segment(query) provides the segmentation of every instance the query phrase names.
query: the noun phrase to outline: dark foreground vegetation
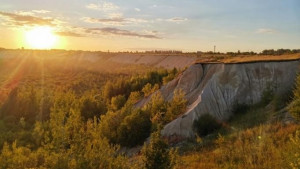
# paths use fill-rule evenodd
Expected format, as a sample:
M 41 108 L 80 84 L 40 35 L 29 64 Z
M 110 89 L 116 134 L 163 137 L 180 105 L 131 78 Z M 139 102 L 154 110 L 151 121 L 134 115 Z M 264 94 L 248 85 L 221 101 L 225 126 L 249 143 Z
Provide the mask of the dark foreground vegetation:
M 22 169 L 27 168 L 106 168 L 110 169 L 135 168 L 160 169 L 173 168 L 299 168 L 300 137 L 299 124 L 295 123 L 282 123 L 286 109 L 299 121 L 300 79 L 298 79 L 294 95 L 289 97 L 275 96 L 271 90 L 267 90 L 263 93 L 262 102 L 256 105 L 237 105 L 234 111 L 234 115 L 227 123 L 221 123 L 208 115 L 202 117 L 193 125 L 198 135 L 197 139 L 185 142 L 178 145 L 169 145 L 166 140 L 162 139 L 159 130 L 163 126 L 177 117 L 185 111 L 187 102 L 184 98 L 184 93 L 180 90 L 175 90 L 173 99 L 169 101 L 164 100 L 161 93 L 157 91 L 160 87 L 175 78 L 181 72 L 176 69 L 168 70 L 136 65 L 125 65 L 110 63 L 100 63 L 64 57 L 41 57 L 37 55 L 28 57 L 0 58 L 0 145 L 2 149 L 0 155 L 0 168 Z M 124 147 L 129 148 L 142 147 L 140 153 L 129 155 L 123 152 Z M 151 99 L 147 104 L 141 107 L 135 106 L 138 101 L 151 95 Z

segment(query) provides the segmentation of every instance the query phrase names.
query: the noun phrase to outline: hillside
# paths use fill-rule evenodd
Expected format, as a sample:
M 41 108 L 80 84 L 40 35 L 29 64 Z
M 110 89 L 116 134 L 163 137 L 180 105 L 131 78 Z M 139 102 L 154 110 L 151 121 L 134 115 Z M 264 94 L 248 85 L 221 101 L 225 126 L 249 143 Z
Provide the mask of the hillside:
M 224 54 L 210 54 L 204 53 L 199 55 L 195 53 L 168 54 L 166 53 L 162 54 L 140 53 L 126 53 L 120 52 L 116 53 L 81 51 L 52 50 L 13 50 L 5 49 L 0 51 L 0 58 L 6 58 L 25 57 L 27 56 L 60 58 L 61 59 L 65 58 L 80 61 L 88 61 L 92 63 L 99 63 L 102 67 L 103 63 L 108 64 L 118 63 L 119 64 L 129 64 L 146 65 L 156 67 L 161 67 L 169 69 L 175 68 L 182 69 L 191 65 L 195 63 L 247 63 L 251 62 L 274 61 L 285 61 L 300 60 L 300 53 L 291 54 L 271 55 L 261 55 L 263 54 L 250 55 L 234 54 L 236 55 Z
M 148 165 L 165 168 L 270 168 L 288 168 L 297 164 L 298 156 L 299 126 L 288 112 L 294 105 L 293 112 L 298 113 L 299 100 L 291 101 L 297 73 L 299 72 L 299 60 L 263 61 L 232 63 L 211 62 L 193 63 L 200 58 L 189 55 L 149 55 L 121 53 L 112 53 L 77 51 L 57 51 L 5 50 L 0 52 L 0 144 L 2 148 L 0 156 L 0 168 L 143 168 Z M 265 152 L 270 155 L 264 157 Z
M 72 62 L 77 61 L 88 61 L 92 63 L 96 63 L 102 66 L 106 64 L 115 64 L 113 63 L 122 64 L 129 64 L 144 65 L 156 67 L 160 67 L 170 69 L 176 68 L 181 69 L 190 65 L 195 62 L 196 56 L 172 54 L 152 54 L 118 53 L 95 52 L 83 51 L 76 51 L 54 50 L 0 50 L 0 59 L 3 58 L 29 57 L 41 57 L 63 59 L 68 59 L 72 58 Z
M 193 122 L 205 114 L 209 114 L 221 121 L 227 121 L 232 115 L 232 111 L 235 105 L 250 105 L 258 103 L 262 98 L 265 91 L 269 90 L 279 97 L 284 95 L 293 89 L 294 83 L 299 67 L 300 62 L 298 60 L 294 61 L 260 62 L 247 63 L 229 64 L 220 63 L 218 64 L 205 63 L 201 64 L 195 64 L 191 66 L 175 79 L 161 88 L 159 92 L 161 93 L 165 100 L 172 100 L 174 91 L 181 89 L 183 91 L 188 102 L 187 110 L 181 115 L 173 121 L 166 125 L 163 130 L 162 134 L 173 139 L 188 138 L 194 137 Z M 147 97 L 136 105 L 141 106 L 147 103 L 151 100 L 151 97 Z

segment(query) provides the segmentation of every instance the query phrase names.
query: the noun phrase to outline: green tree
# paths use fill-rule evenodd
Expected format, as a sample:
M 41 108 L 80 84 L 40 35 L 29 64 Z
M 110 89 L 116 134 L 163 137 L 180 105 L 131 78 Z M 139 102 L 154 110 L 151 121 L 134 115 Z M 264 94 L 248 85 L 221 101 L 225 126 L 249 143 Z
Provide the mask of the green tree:
M 163 77 L 163 81 L 162 79 L 164 85 L 165 84 L 166 84 L 171 81 L 177 76 L 178 72 L 179 71 L 175 68 L 174 68 L 166 75 L 168 76 Z
M 161 138 L 160 130 L 157 131 L 151 134 L 151 139 L 149 144 L 145 144 L 142 150 L 142 155 L 144 164 L 146 169 L 169 169 L 173 168 L 176 163 L 177 154 L 177 150 L 172 149 L 168 149 L 168 145 L 166 141 Z
M 143 92 L 145 97 L 146 97 L 150 95 L 155 92 L 155 91 L 159 89 L 159 85 L 157 84 L 153 85 L 153 86 L 149 83 L 148 83 L 143 87 L 142 92 Z
M 164 117 L 166 113 L 167 109 L 167 104 L 164 99 L 160 91 L 159 91 L 152 95 L 152 96 L 150 100 L 143 108 L 144 110 L 149 112 L 153 126 L 151 127 L 155 130 L 156 130 L 158 126 L 164 122 Z
M 112 97 L 111 102 L 111 109 L 114 111 L 118 110 L 123 107 L 126 102 L 126 99 L 124 95 L 117 95 L 119 96 Z
M 294 91 L 294 96 L 292 101 L 289 107 L 288 108 L 289 111 L 292 116 L 298 121 L 300 121 L 300 75 L 298 75 L 296 82 L 296 89 Z
M 149 83 L 148 83 L 143 87 L 142 92 L 144 93 L 144 97 L 145 95 L 146 97 L 150 95 L 152 92 L 152 85 Z
M 99 115 L 105 114 L 107 111 L 106 105 L 104 100 L 102 98 L 95 96 L 92 94 L 87 94 L 87 96 L 83 96 L 81 99 L 81 105 L 80 109 L 81 115 L 86 122 L 89 119 L 93 119 L 94 116 L 99 117 L 101 116 Z
M 166 115 L 165 119 L 165 123 L 167 123 L 173 120 L 179 115 L 185 111 L 187 106 L 187 100 L 184 98 L 185 94 L 181 89 L 176 89 L 174 92 L 172 101 L 168 104 L 167 112 Z
M 110 143 L 117 144 L 118 142 L 118 132 L 117 132 L 120 125 L 124 117 L 122 116 L 121 111 L 116 112 L 108 111 L 106 114 L 101 116 L 100 125 L 100 131 L 103 137 L 107 138 L 108 139 Z
M 103 95 L 105 99 L 110 100 L 111 100 L 111 99 L 113 96 L 113 92 L 114 88 L 113 90 L 113 85 L 110 81 L 108 82 L 107 82 L 103 88 Z
M 141 98 L 142 100 L 142 96 L 141 92 L 137 91 L 133 92 L 132 91 L 127 101 L 128 102 L 132 103 L 130 104 L 134 104 L 137 103 Z
M 122 122 L 121 123 L 118 129 L 119 143 L 124 146 L 132 147 L 143 143 L 146 138 L 149 137 L 151 129 L 151 125 L 150 116 L 148 112 L 140 109 L 135 109 L 130 115 L 126 116 Z

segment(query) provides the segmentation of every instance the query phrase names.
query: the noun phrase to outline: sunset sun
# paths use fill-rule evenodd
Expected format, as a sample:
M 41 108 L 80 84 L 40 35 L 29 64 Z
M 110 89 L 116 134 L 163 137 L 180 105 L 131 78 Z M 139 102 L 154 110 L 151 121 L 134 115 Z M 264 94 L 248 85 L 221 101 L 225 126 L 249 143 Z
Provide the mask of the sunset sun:
M 31 48 L 40 49 L 47 49 L 52 48 L 55 44 L 57 40 L 57 37 L 53 34 L 52 29 L 53 28 L 47 27 L 36 27 L 30 30 L 25 33 L 26 42 Z

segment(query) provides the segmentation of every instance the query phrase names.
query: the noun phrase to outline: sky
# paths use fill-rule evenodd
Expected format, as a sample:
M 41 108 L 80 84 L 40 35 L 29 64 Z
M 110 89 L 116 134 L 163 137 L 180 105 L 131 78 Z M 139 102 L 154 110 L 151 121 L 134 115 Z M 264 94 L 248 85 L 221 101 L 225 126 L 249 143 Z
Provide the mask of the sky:
M 265 49 L 276 49 L 281 48 L 300 49 L 300 0 L 294 0 L 125 0 L 29 0 L 1 0 L 0 5 L 0 47 L 11 48 L 30 47 L 25 38 L 25 33 L 38 26 L 50 27 L 53 32 L 58 39 L 56 43 L 52 48 L 77 50 L 118 51 L 171 50 L 181 50 L 186 52 L 205 51 L 212 51 L 216 45 L 216 51 L 224 52 L 233 51 L 261 51 Z

